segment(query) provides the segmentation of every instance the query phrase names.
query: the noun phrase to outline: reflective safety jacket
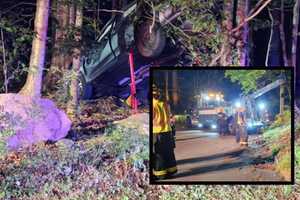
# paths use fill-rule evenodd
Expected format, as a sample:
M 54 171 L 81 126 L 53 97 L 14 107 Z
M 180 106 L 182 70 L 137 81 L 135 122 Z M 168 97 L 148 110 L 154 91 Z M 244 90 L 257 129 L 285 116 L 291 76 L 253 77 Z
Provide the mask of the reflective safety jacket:
M 153 99 L 153 133 L 156 134 L 167 132 L 169 132 L 171 131 L 170 120 L 170 116 L 169 111 L 167 105 L 163 102 L 154 98 Z

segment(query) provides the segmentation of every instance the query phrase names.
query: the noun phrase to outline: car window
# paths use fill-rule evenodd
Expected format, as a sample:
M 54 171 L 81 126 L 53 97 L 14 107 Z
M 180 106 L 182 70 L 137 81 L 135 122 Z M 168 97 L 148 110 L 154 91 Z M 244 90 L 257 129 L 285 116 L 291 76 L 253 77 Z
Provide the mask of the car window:
M 105 40 L 106 43 L 104 49 L 102 49 L 100 57 L 100 60 L 102 60 L 111 54 L 112 54 L 112 52 L 109 42 L 108 38 L 107 40 Z M 117 47 L 118 39 L 116 35 L 113 35 L 111 38 L 111 45 L 113 50 L 115 50 Z
M 101 40 L 103 40 L 106 36 L 107 38 L 110 31 L 111 31 L 112 25 L 115 27 L 116 21 L 112 19 L 110 19 L 108 23 L 103 27 L 102 32 L 99 37 L 100 38 L 96 40 L 99 42 L 101 42 Z

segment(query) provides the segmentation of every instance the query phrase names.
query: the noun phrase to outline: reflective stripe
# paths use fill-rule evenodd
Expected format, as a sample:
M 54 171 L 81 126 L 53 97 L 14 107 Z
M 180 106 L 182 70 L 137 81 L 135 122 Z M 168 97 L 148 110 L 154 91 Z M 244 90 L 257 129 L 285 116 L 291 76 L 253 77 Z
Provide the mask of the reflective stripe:
M 177 166 L 173 166 L 175 167 L 168 168 L 167 171 L 167 172 L 171 173 L 177 171 Z
M 170 118 L 168 110 L 164 102 L 160 101 L 156 99 L 153 99 L 153 133 L 156 134 L 163 132 L 167 132 L 171 131 L 170 120 Z
M 248 144 L 248 142 L 240 142 L 240 144 Z
M 153 174 L 156 176 L 162 176 L 168 174 L 166 173 L 171 173 L 177 171 L 177 166 L 173 166 L 175 167 L 168 168 L 164 170 L 159 171 L 155 171 L 154 169 Z
M 167 170 L 155 171 L 154 169 L 153 174 L 156 176 L 162 176 L 167 174 Z

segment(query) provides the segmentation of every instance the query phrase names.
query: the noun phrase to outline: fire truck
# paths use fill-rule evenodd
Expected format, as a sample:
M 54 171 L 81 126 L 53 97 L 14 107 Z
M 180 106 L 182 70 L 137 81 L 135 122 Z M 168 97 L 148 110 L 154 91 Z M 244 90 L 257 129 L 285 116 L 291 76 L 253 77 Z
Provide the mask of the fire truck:
M 213 130 L 217 130 L 218 126 L 217 124 L 218 114 L 219 113 L 221 112 L 228 116 L 233 114 L 233 110 L 229 103 L 224 100 L 224 94 L 221 92 L 214 92 L 208 91 L 210 92 L 205 91 L 207 92 L 203 92 L 199 95 L 195 96 L 197 104 L 197 110 L 196 114 L 197 118 L 198 125 L 197 123 L 198 128 L 208 129 Z

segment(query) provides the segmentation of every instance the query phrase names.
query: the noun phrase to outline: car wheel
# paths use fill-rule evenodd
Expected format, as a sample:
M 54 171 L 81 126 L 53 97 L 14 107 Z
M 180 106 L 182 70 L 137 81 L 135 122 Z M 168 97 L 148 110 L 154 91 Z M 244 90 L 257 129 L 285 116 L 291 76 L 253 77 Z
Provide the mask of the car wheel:
M 86 81 L 83 75 L 81 74 L 80 73 L 79 86 L 79 96 L 81 100 L 87 100 L 92 98 L 93 94 L 93 87 L 91 83 L 86 82 Z
M 156 57 L 160 55 L 165 47 L 166 43 L 166 37 L 164 32 L 160 26 L 156 24 L 151 28 L 152 26 L 152 22 L 148 20 L 137 25 L 135 33 L 135 40 L 138 51 L 143 57 L 150 58 Z M 152 30 L 150 34 L 150 29 L 152 29 Z

